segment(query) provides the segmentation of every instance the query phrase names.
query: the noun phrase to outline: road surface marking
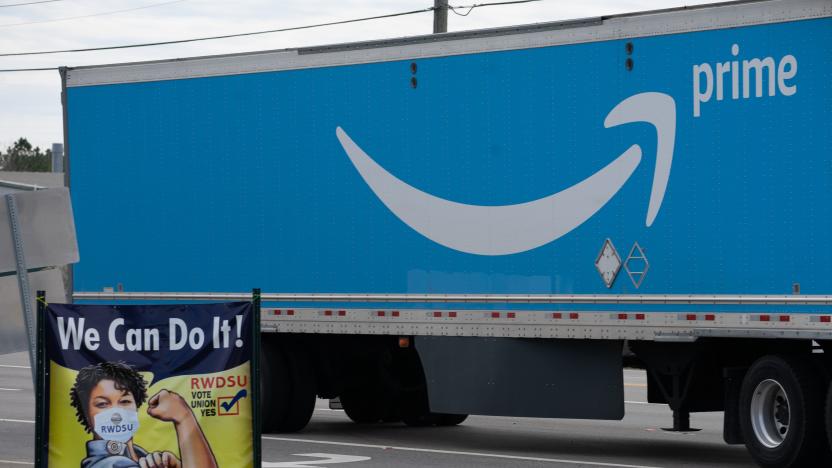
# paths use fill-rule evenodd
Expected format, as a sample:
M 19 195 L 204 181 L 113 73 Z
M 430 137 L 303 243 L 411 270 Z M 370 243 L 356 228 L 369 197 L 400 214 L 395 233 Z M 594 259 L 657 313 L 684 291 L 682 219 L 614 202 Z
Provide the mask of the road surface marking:
M 22 391 L 22 389 L 8 388 L 0 388 L 0 391 Z
M 22 423 L 30 424 L 34 424 L 36 422 L 32 420 L 7 419 L 0 419 L 0 422 Z
M 624 383 L 625 388 L 626 387 L 630 387 L 645 388 L 647 387 L 647 384 L 635 383 Z
M 34 462 L 20 461 L 4 460 L 0 460 L 0 463 L 4 464 L 23 465 L 34 465 Z
M 345 446 L 377 449 L 382 450 L 394 450 L 467 456 L 526 461 L 534 461 L 548 463 L 554 463 L 619 468 L 658 468 L 653 466 L 641 465 L 634 465 L 574 460 L 519 456 L 490 453 L 445 450 L 437 449 L 380 445 L 341 442 L 291 438 L 263 436 L 262 439 L 267 440 L 303 443 L 311 443 L 328 445 Z
M 291 456 L 319 458 L 317 460 L 308 460 L 284 462 L 262 462 L 262 468 L 313 468 L 322 465 L 350 463 L 372 460 L 370 457 L 319 453 L 312 453 L 308 454 L 295 454 Z
M 0 368 L 11 368 L 26 369 L 30 369 L 30 366 L 14 365 L 10 365 L 0 364 Z

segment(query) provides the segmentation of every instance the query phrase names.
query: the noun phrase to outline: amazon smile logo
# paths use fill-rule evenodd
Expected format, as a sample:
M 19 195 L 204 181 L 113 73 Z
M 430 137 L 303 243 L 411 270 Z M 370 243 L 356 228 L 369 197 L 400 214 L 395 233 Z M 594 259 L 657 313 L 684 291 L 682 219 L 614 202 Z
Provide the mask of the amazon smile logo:
M 451 249 L 478 255 L 507 255 L 528 251 L 554 241 L 580 226 L 608 203 L 629 179 L 641 162 L 642 154 L 640 146 L 633 145 L 609 164 L 575 185 L 543 198 L 518 204 L 498 206 L 488 206 L 464 204 L 441 198 L 413 187 L 387 171 L 363 151 L 342 128 L 337 127 L 336 135 L 348 157 L 363 179 L 385 206 L 403 222 L 426 238 Z M 605 129 L 635 122 L 651 123 L 657 131 L 657 150 L 653 181 L 646 217 L 646 226 L 650 227 L 658 214 L 665 194 L 672 164 L 676 127 L 676 108 L 674 98 L 662 93 L 650 92 L 634 95 L 622 101 L 609 112 L 604 122 Z

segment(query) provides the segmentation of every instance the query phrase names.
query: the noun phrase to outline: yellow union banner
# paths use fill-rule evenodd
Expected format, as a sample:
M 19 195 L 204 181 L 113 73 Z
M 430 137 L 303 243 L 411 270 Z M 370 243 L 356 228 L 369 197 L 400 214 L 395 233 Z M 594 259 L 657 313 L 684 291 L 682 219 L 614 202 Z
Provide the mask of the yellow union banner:
M 46 308 L 42 330 L 43 370 L 42 413 L 41 465 L 51 467 L 109 468 L 156 467 L 253 467 L 257 450 L 253 391 L 258 388 L 252 368 L 256 339 L 255 308 L 251 302 L 222 304 L 153 306 L 116 306 L 50 305 Z

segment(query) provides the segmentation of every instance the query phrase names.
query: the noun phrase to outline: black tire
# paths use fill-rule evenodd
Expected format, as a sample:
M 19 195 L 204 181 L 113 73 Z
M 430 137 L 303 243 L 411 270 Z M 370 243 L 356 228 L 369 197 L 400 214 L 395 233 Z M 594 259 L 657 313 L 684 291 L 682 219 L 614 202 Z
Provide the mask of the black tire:
M 261 348 L 261 394 L 262 424 L 264 432 L 296 432 L 304 428 L 308 423 L 314 410 L 316 394 L 314 373 L 307 355 L 301 351 L 285 347 L 273 342 L 264 341 Z
M 828 442 L 828 446 L 832 451 L 832 383 L 830 383 L 829 388 L 827 392 L 825 410 L 825 419 L 826 433 Z
M 352 389 L 344 392 L 340 395 L 340 399 L 343 409 L 348 417 L 354 422 L 361 424 L 370 424 L 377 423 L 387 416 L 389 409 L 389 405 L 385 399 L 375 387 L 367 391 L 361 391 L 361 389 Z
M 402 419 L 404 423 L 408 426 L 413 427 L 427 427 L 434 426 L 438 424 L 438 415 L 431 413 L 423 413 L 425 414 L 410 415 L 404 416 Z
M 762 467 L 781 468 L 816 467 L 819 460 L 826 458 L 827 451 L 822 410 L 824 388 L 821 377 L 805 359 L 787 356 L 766 356 L 756 361 L 746 374 L 740 390 L 739 419 L 741 430 L 746 446 L 752 457 Z M 752 404 L 755 409 L 756 419 L 752 414 Z
M 467 419 L 468 415 L 464 414 L 436 414 L 437 418 L 437 426 L 456 426 L 462 423 Z
M 316 396 L 316 385 L 314 372 L 311 361 L 307 353 L 299 349 L 287 347 L 285 351 L 291 375 L 292 384 L 290 402 L 285 418 L 276 428 L 278 432 L 296 432 L 302 430 L 308 423 L 314 411 Z
M 275 432 L 279 422 L 285 419 L 288 407 L 290 386 L 285 384 L 290 380 L 289 368 L 285 363 L 285 358 L 279 347 L 271 341 L 264 340 L 261 346 L 260 367 L 260 387 L 261 417 L 262 429 L 264 433 Z

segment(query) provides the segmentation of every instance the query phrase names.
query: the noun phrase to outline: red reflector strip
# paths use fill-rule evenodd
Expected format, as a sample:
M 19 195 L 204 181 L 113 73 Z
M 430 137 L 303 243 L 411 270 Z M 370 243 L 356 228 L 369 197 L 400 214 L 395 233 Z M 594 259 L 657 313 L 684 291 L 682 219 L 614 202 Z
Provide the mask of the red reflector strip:
M 553 313 L 552 316 L 553 319 L 562 319 L 562 313 L 556 312 L 557 313 Z
M 832 316 L 821 316 L 820 318 L 820 322 L 825 323 L 832 323 Z
M 377 311 L 377 316 L 380 317 L 385 317 L 385 311 Z
M 577 319 L 579 318 L 579 314 L 577 313 L 570 313 L 569 316 L 570 319 Z
M 325 316 L 332 316 L 332 311 L 330 310 L 325 310 L 324 313 Z
M 492 312 L 491 314 L 491 318 L 500 318 L 500 312 Z
M 281 315 L 281 310 L 274 310 L 273 313 L 273 315 Z
M 442 313 L 438 311 L 434 311 L 436 312 L 433 312 L 433 317 L 436 318 L 440 318 L 442 317 Z
M 514 312 L 510 312 L 508 313 L 507 314 L 507 318 L 512 319 L 516 318 L 516 313 Z
M 636 315 L 636 320 L 645 320 L 645 314 L 641 313 L 637 314 Z
M 449 312 L 448 315 L 451 318 L 456 318 L 457 316 L 457 312 L 451 311 L 453 312 Z
M 392 314 L 393 317 L 399 317 L 399 311 L 393 311 Z
M 715 315 L 713 314 L 706 314 L 705 316 L 705 320 L 710 321 L 714 321 L 715 319 Z
M 779 316 L 779 321 L 782 322 L 789 322 L 790 320 L 790 316 L 786 315 L 783 315 Z
M 617 317 L 618 317 L 619 320 L 627 320 L 628 318 L 628 314 L 624 313 L 619 313 Z
M 293 316 L 294 314 L 294 310 L 290 309 L 286 311 L 287 313 L 287 315 Z
M 695 314 L 687 314 L 686 316 L 686 320 L 693 321 L 697 320 L 697 315 Z
M 346 315 L 346 311 L 344 310 L 339 310 L 338 312 L 338 316 L 344 316 Z
M 770 321 L 771 317 L 768 315 L 760 315 L 759 317 L 759 321 L 768 322 Z

